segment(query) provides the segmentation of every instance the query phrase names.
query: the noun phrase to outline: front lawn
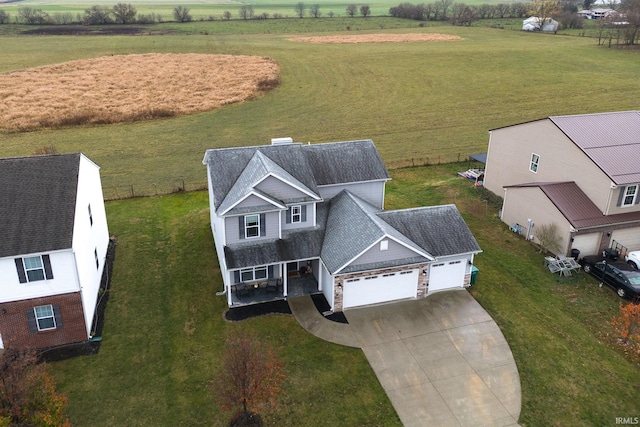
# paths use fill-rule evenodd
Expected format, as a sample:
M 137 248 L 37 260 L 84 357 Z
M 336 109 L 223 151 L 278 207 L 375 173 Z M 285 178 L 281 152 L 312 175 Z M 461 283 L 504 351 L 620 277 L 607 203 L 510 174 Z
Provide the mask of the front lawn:
M 236 323 L 224 322 L 225 299 L 214 294 L 223 289 L 209 227 L 207 192 L 196 192 L 107 203 L 110 232 L 118 237 L 112 288 L 107 310 L 100 354 L 52 363 L 60 387 L 69 397 L 69 415 L 74 426 L 150 425 L 226 425 L 230 415 L 220 412 L 208 385 L 218 366 L 225 335 L 247 327 L 280 350 L 286 370 L 286 391 L 275 408 L 262 410 L 267 425 L 287 426 L 364 425 L 392 426 L 401 424 L 361 351 L 330 344 L 307 334 L 289 315 L 270 315 Z M 638 362 L 625 358 L 611 335 L 609 320 L 617 312 L 619 300 L 612 290 L 598 287 L 596 281 L 582 274 L 562 283 L 544 268 L 543 255 L 498 221 L 496 205 L 470 182 L 456 176 L 454 171 L 466 168 L 467 163 L 395 170 L 387 187 L 386 208 L 393 209 L 433 204 L 456 203 L 484 251 L 477 256 L 478 281 L 470 291 L 497 321 L 512 349 L 520 373 L 523 393 L 520 423 L 527 426 L 552 425 L 614 425 L 616 417 L 638 416 Z

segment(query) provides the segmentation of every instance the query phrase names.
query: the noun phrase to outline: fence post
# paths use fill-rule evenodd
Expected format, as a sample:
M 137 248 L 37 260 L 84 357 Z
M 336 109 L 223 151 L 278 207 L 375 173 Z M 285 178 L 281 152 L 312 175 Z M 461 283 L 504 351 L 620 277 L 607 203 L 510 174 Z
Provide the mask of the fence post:
M 133 185 L 130 185 L 130 194 L 133 199 L 134 196 L 134 190 Z

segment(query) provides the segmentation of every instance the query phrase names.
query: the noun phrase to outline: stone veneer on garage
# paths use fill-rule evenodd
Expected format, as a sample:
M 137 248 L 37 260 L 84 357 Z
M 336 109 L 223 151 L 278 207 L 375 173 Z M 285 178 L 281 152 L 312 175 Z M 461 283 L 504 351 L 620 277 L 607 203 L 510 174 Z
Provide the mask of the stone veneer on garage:
M 427 276 L 423 273 L 429 265 L 425 263 L 423 264 L 416 264 L 408 268 L 405 266 L 360 272 L 342 275 L 336 277 L 334 283 L 335 294 L 334 295 L 334 312 L 342 311 L 343 307 L 343 289 L 344 281 L 355 278 L 364 277 L 372 275 L 377 275 L 394 273 L 409 270 L 419 269 L 416 299 L 426 297 L 428 291 Z

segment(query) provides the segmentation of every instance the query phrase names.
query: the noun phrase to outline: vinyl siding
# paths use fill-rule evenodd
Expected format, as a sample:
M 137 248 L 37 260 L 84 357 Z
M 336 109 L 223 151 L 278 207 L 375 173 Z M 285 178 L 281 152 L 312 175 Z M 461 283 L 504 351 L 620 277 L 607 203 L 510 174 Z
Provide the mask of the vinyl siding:
M 271 203 L 267 201 L 266 200 L 254 195 L 250 195 L 245 199 L 237 204 L 234 208 L 255 207 L 268 205 Z
M 311 203 L 312 204 L 302 204 L 298 206 L 307 206 L 301 209 L 306 209 L 305 215 L 301 217 L 304 220 L 298 223 L 286 222 L 291 220 L 287 218 L 291 216 L 290 210 L 284 211 L 281 212 L 281 221 L 283 230 L 289 230 L 309 227 L 313 227 L 315 224 L 315 204 Z
M 309 197 L 308 195 L 277 178 L 270 176 L 259 183 L 255 188 L 281 200 L 295 199 Z
M 545 120 L 494 130 L 490 133 L 489 150 L 485 174 L 484 186 L 499 196 L 504 196 L 504 186 L 535 182 L 558 182 L 575 181 L 580 188 L 604 213 L 610 200 L 610 179 L 571 141 L 549 120 Z M 540 159 L 538 171 L 534 173 L 529 170 L 532 152 L 539 155 Z
M 358 265 L 392 260 L 409 258 L 417 256 L 416 252 L 402 245 L 391 239 L 387 238 L 388 244 L 388 250 L 380 250 L 380 242 L 377 243 L 367 251 L 353 261 L 350 265 Z
M 532 219 L 534 222 L 532 233 L 534 237 L 534 242 L 539 243 L 539 241 L 536 237 L 536 228 L 546 224 L 548 225 L 556 224 L 559 236 L 561 239 L 560 244 L 561 250 L 558 254 L 566 254 L 568 249 L 570 234 L 570 225 L 564 217 L 555 207 L 544 193 L 537 187 L 529 187 L 525 188 L 508 188 L 504 202 L 502 221 L 509 225 L 520 224 L 523 228 L 523 237 L 526 237 L 528 219 Z
M 235 243 L 257 241 L 261 239 L 272 239 L 279 238 L 279 232 L 280 228 L 279 223 L 280 217 L 279 212 L 268 212 L 264 214 L 265 218 L 265 222 L 264 226 L 265 234 L 257 238 L 245 239 L 240 239 L 240 234 L 241 230 L 239 226 L 239 217 L 235 216 L 225 218 L 225 233 L 227 245 Z M 241 232 L 245 232 L 243 228 Z
M 319 187 L 320 196 L 325 200 L 327 200 L 332 198 L 344 189 L 346 189 L 368 202 L 379 208 L 383 208 L 385 181 L 370 181 L 372 182 L 355 183 L 338 185 L 324 186 Z

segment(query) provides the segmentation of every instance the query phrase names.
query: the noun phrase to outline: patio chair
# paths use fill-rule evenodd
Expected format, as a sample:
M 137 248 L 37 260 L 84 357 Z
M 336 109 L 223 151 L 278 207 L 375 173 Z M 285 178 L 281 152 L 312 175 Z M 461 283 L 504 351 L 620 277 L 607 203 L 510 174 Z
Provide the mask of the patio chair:
M 278 282 L 278 280 L 276 279 L 270 279 L 267 281 L 266 290 L 269 293 L 277 293 L 279 289 Z
M 244 296 L 248 297 L 251 295 L 251 291 L 247 285 L 243 284 L 240 284 L 236 285 L 236 296 L 239 298 L 246 297 Z

